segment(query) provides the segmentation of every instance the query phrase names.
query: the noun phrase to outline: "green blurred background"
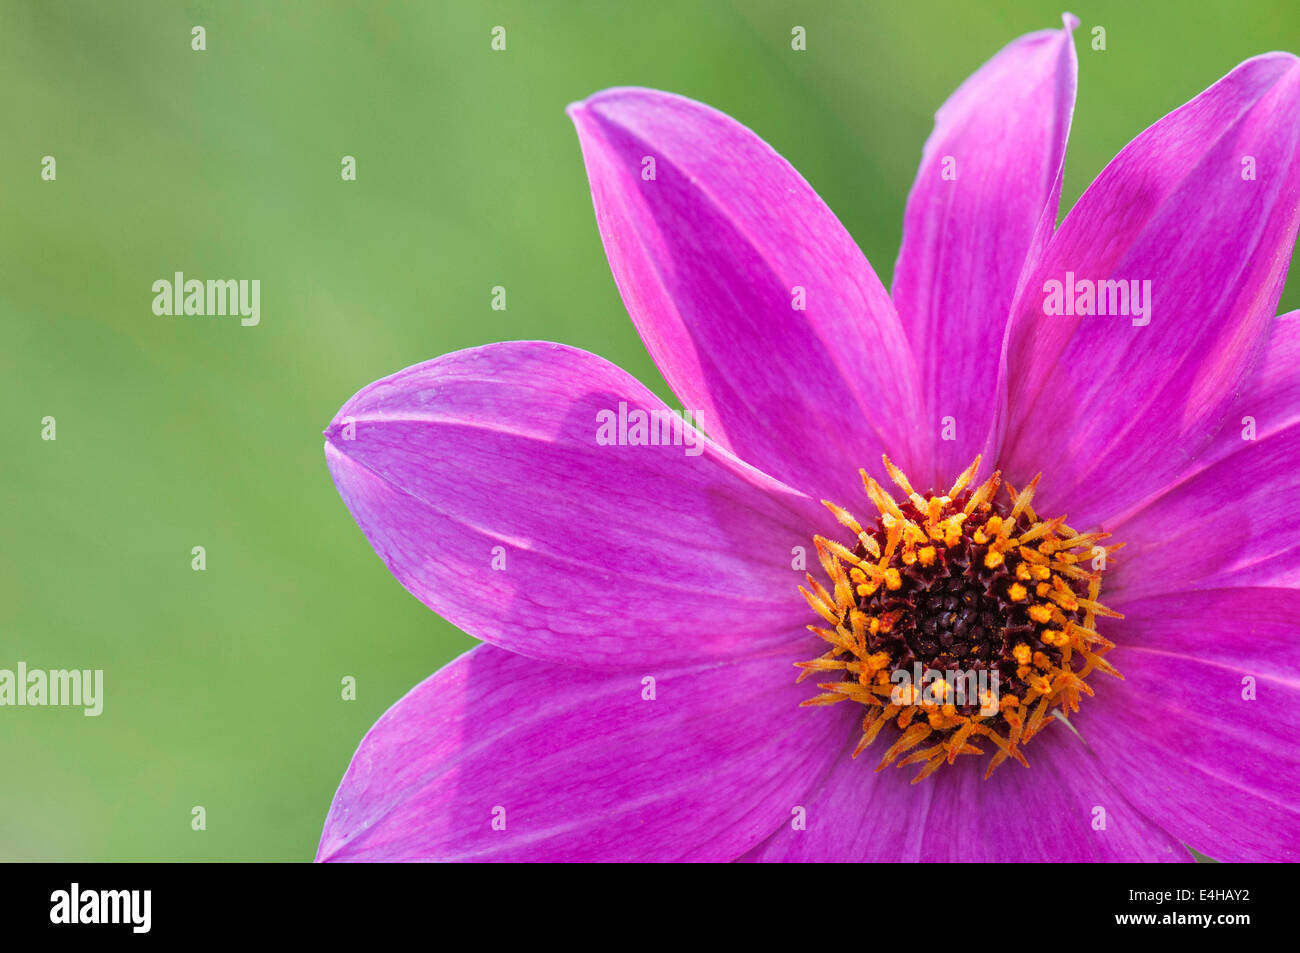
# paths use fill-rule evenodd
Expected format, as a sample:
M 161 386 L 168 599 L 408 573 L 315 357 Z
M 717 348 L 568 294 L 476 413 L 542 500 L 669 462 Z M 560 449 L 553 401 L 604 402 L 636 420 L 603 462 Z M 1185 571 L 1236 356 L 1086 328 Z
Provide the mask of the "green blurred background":
M 410 687 L 473 643 L 406 594 L 374 555 L 334 491 L 323 459 L 321 431 L 339 406 L 366 382 L 447 351 L 502 339 L 553 338 L 603 354 L 668 395 L 626 317 L 601 252 L 577 141 L 562 108 L 606 85 L 652 85 L 706 101 L 753 127 L 804 174 L 840 217 L 889 284 L 905 200 L 934 110 L 968 74 L 1017 34 L 1059 25 L 1060 3 L 677 2 L 323 3 L 4 2 L 0 4 L 0 216 L 0 395 L 4 453 L 0 461 L 0 667 L 103 668 L 106 708 L 98 719 L 60 708 L 0 708 L 0 858 L 26 860 L 310 860 L 332 794 L 363 731 Z M 1080 86 L 1067 169 L 1064 208 L 1128 139 L 1251 54 L 1300 45 L 1300 4 L 1080 3 Z M 261 325 L 245 328 L 232 318 L 154 317 L 151 284 L 179 270 L 192 277 L 261 279 Z M 356 156 L 358 181 L 341 181 L 341 156 Z M 508 288 L 508 310 L 489 309 L 492 286 Z M 490 50 L 492 26 L 507 27 L 507 51 Z M 807 52 L 790 50 L 793 25 L 807 28 Z M 1090 29 L 1105 26 L 1108 50 L 1090 50 Z M 191 570 L 191 547 L 206 546 L 207 571 Z M 206 27 L 206 52 L 191 51 L 192 26 Z M 42 156 L 56 157 L 57 180 L 40 179 Z M 57 418 L 57 441 L 40 439 L 44 416 Z M 207 830 L 191 830 L 192 806 L 206 808 Z M 1282 307 L 1300 307 L 1300 281 L 1293 279 Z M 340 699 L 345 675 L 357 678 L 357 700 Z

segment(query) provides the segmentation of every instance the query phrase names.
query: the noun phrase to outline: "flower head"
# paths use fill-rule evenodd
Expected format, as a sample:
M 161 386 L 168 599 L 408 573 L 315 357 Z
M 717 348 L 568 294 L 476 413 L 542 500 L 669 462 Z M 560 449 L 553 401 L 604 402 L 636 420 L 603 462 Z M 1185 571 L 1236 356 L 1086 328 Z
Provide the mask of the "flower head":
M 622 370 L 584 351 L 546 342 L 501 343 L 445 355 L 371 384 L 347 402 L 326 431 L 326 461 L 347 507 L 396 579 L 435 612 L 485 642 L 422 682 L 378 721 L 362 742 L 333 800 L 318 859 L 1190 860 L 1185 844 L 1226 859 L 1295 859 L 1300 771 L 1300 552 L 1286 500 L 1300 453 L 1300 316 L 1274 316 L 1300 221 L 1300 61 L 1281 52 L 1252 58 L 1129 143 L 1055 227 L 1077 67 L 1067 24 L 1016 39 L 968 79 L 938 112 L 907 206 L 892 293 L 810 185 L 752 131 L 702 104 L 649 89 L 608 89 L 572 107 L 605 250 L 630 317 L 687 414 L 678 415 Z M 874 743 L 882 753 L 877 768 L 855 756 Z

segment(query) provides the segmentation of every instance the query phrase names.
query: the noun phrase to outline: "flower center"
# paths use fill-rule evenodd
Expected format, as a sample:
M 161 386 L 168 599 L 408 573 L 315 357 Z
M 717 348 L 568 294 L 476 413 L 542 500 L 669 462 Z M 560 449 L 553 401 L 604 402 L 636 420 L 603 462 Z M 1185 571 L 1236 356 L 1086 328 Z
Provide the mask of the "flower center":
M 1098 545 L 1110 534 L 1074 532 L 1061 517 L 1043 520 L 1031 508 L 1039 477 L 1018 493 L 996 472 L 976 490 L 967 490 L 981 461 L 978 457 L 944 496 L 918 494 L 886 456 L 885 467 L 905 496 L 899 501 L 863 471 L 866 492 L 879 513 L 873 527 L 866 528 L 839 505 L 824 503 L 855 538 L 847 544 L 817 536 L 815 542 L 830 589 L 809 575 L 804 597 L 829 626 L 808 626 L 831 646 L 820 658 L 801 663 L 801 679 L 814 672 L 839 672 L 840 680 L 818 684 L 824 692 L 802 704 L 827 705 L 849 700 L 867 706 L 855 758 L 890 724 L 898 734 L 877 767 L 923 763 L 914 783 L 963 754 L 982 754 L 981 737 L 993 745 L 985 778 L 1009 756 L 1028 766 L 1021 749 L 1053 715 L 1063 718 L 1078 710 L 1081 695 L 1094 693 L 1085 680 L 1095 669 L 1122 678 L 1103 657 L 1114 645 L 1095 631 L 1095 616 L 1120 616 L 1097 602 L 1107 555 L 1120 547 Z M 1004 487 L 1008 501 L 997 500 Z

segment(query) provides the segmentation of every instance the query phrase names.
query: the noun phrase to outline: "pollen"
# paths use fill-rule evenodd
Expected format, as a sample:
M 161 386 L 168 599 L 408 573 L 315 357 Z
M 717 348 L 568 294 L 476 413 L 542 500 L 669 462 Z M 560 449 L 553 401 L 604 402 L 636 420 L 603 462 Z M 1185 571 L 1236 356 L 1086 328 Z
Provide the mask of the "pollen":
M 1109 534 L 1076 532 L 1060 517 L 1041 519 L 1032 507 L 1040 477 L 1018 492 L 995 472 L 977 488 L 968 489 L 981 464 L 978 456 L 944 495 L 918 493 L 886 456 L 884 466 L 901 493 L 897 499 L 863 470 L 865 490 L 878 515 L 864 524 L 843 507 L 824 503 L 851 537 L 843 540 L 814 538 L 828 587 L 809 574 L 802 594 L 823 623 L 807 626 L 830 646 L 822 656 L 799 664 L 801 680 L 816 671 L 839 679 L 817 684 L 822 693 L 803 702 L 807 707 L 853 702 L 865 708 L 854 758 L 883 735 L 888 746 L 876 768 L 920 764 L 914 783 L 964 755 L 989 755 L 985 778 L 1008 758 L 1029 766 L 1023 748 L 1054 717 L 1068 718 L 1093 691 L 1086 679 L 1096 671 L 1122 678 L 1104 657 L 1115 645 L 1096 632 L 1097 616 L 1119 616 L 1099 602 L 1104 558 L 1121 547 L 1100 545 Z

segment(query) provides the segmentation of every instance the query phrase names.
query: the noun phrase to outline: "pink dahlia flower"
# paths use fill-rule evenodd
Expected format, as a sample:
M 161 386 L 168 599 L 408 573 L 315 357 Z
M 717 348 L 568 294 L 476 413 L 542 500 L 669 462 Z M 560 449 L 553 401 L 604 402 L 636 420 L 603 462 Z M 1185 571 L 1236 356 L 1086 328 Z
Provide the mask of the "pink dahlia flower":
M 1300 317 L 1275 315 L 1300 219 L 1300 64 L 1291 54 L 1264 54 L 1243 64 L 1128 144 L 1055 227 L 1077 67 L 1067 26 L 1018 38 L 969 78 L 939 111 L 908 201 L 892 294 L 811 186 L 752 131 L 706 106 L 662 91 L 612 88 L 572 106 L 601 235 L 624 304 L 664 378 L 701 427 L 694 429 L 619 367 L 560 343 L 506 342 L 445 355 L 366 386 L 326 429 L 327 465 L 350 512 L 396 579 L 430 609 L 484 642 L 419 684 L 372 726 L 342 780 L 324 827 L 318 860 L 1183 860 L 1191 847 L 1227 860 L 1296 859 L 1300 825 L 1300 540 L 1290 505 L 1300 453 Z M 973 696 L 949 696 L 948 673 L 984 676 Z

